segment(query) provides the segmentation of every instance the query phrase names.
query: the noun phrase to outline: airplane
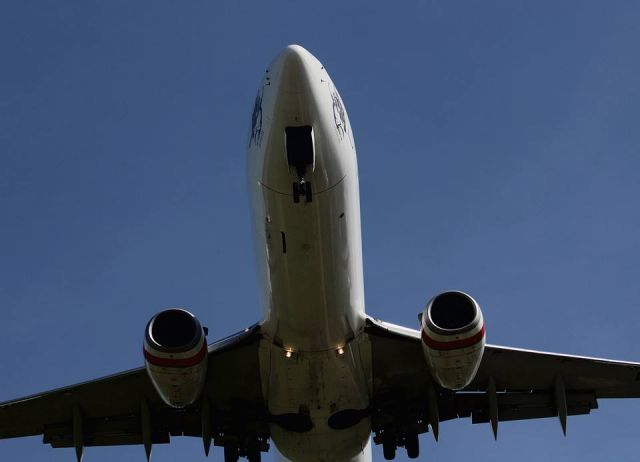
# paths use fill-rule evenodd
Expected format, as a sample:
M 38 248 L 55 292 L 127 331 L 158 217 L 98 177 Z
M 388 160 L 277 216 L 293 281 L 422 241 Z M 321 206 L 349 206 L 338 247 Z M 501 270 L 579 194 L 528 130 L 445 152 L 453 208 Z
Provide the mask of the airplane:
M 589 414 L 601 398 L 640 398 L 640 364 L 535 351 L 487 344 L 482 309 L 472 296 L 457 290 L 434 295 L 419 316 L 419 330 L 387 323 L 365 314 L 357 159 L 353 134 L 342 99 L 323 65 L 303 47 L 291 44 L 278 55 L 265 72 L 255 100 L 248 139 L 248 177 L 263 319 L 238 333 L 208 345 L 206 329 L 193 314 L 181 308 L 170 308 L 152 317 L 145 328 L 143 344 L 144 367 L 0 404 L 0 439 L 43 434 L 43 441 L 55 448 L 74 448 L 79 462 L 87 446 L 142 445 L 149 460 L 153 444 L 169 443 L 171 436 L 200 437 L 207 456 L 212 445 L 222 447 L 225 462 L 258 461 L 273 443 L 285 461 L 372 461 L 371 444 L 382 444 L 384 459 L 393 460 L 399 447 L 411 458 L 419 457 L 419 435 L 429 431 L 437 441 L 441 422 L 468 417 L 472 423 L 488 423 L 496 437 L 500 421 L 557 417 L 565 434 L 568 415 Z

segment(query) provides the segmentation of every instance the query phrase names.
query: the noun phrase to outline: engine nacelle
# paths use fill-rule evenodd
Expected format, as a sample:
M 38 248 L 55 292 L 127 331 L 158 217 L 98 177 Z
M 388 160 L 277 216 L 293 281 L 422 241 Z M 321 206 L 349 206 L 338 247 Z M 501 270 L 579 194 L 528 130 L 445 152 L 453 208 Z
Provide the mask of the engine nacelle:
M 206 377 L 208 352 L 205 332 L 196 317 L 187 311 L 180 309 L 168 309 L 152 317 L 146 327 L 144 345 L 144 354 L 147 372 L 154 386 L 165 403 L 172 407 L 181 408 L 191 404 L 198 399 L 203 389 Z
M 438 295 L 428 302 L 421 319 L 421 332 L 423 351 L 428 362 L 433 377 L 442 387 L 453 390 L 461 389 L 468 385 L 474 378 L 481 361 L 485 344 L 485 328 L 481 309 L 475 300 L 464 292 L 450 291 Z

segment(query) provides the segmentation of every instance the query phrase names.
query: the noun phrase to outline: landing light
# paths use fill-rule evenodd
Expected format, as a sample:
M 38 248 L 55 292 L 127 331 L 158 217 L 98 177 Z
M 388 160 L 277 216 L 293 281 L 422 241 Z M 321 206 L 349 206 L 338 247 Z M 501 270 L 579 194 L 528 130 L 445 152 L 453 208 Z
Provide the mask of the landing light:
M 338 347 L 336 351 L 338 355 L 343 355 L 345 351 L 344 352 L 344 348 L 341 346 L 339 347 Z
M 293 355 L 293 351 L 294 350 L 289 349 L 285 350 L 285 357 L 287 358 L 291 358 Z

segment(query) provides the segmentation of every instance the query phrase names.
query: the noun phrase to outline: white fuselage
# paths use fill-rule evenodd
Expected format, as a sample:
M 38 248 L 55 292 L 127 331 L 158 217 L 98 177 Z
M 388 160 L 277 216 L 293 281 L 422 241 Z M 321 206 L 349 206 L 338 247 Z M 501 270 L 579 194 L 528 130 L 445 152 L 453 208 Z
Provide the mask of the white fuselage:
M 303 48 L 295 45 L 286 48 L 270 65 L 259 88 L 253 112 L 248 151 L 248 174 L 252 208 L 259 278 L 262 286 L 264 319 L 261 326 L 264 337 L 260 350 L 263 392 L 271 414 L 301 413 L 309 416 L 313 424 L 311 431 L 299 433 L 285 430 L 274 423 L 271 427 L 271 436 L 279 451 L 293 461 L 327 461 L 370 460 L 369 436 L 371 424 L 367 418 L 345 430 L 333 430 L 327 424 L 329 417 L 338 411 L 366 408 L 369 403 L 371 370 L 368 342 L 363 332 L 365 318 L 357 163 L 354 142 L 348 117 L 338 93 L 322 64 Z M 302 176 L 288 161 L 284 128 L 312 126 L 314 157 Z M 294 183 L 311 188 L 312 197 L 301 196 L 297 203 L 294 199 Z

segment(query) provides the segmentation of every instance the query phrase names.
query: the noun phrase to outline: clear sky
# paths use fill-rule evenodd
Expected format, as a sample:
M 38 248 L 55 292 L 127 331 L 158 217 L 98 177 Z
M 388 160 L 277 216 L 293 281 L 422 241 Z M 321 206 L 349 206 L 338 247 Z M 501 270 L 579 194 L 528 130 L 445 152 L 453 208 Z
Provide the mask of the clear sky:
M 471 293 L 483 307 L 489 343 L 640 361 L 640 233 L 640 116 L 639 3 L 623 1 L 434 1 L 374 2 L 34 1 L 7 0 L 0 7 L 0 401 L 140 366 L 144 324 L 154 313 L 172 305 L 191 309 L 210 330 L 211 340 L 255 323 L 259 315 L 245 176 L 245 150 L 252 103 L 262 71 L 286 44 L 301 43 L 324 63 L 342 95 L 351 119 L 359 156 L 367 311 L 380 319 L 414 327 L 427 299 L 448 288 Z M 497 443 L 493 441 L 489 425 L 473 425 L 467 420 L 443 423 L 438 445 L 427 435 L 421 438 L 423 461 L 636 460 L 640 447 L 640 401 L 603 402 L 591 416 L 570 418 L 566 440 L 556 419 L 501 424 Z M 52 450 L 37 438 L 0 441 L 0 458 L 15 461 L 74 461 L 73 450 Z M 171 445 L 154 447 L 154 461 L 204 460 L 200 440 L 176 437 Z M 86 461 L 143 461 L 143 447 L 88 448 Z M 374 460 L 382 460 L 381 450 L 375 447 Z

